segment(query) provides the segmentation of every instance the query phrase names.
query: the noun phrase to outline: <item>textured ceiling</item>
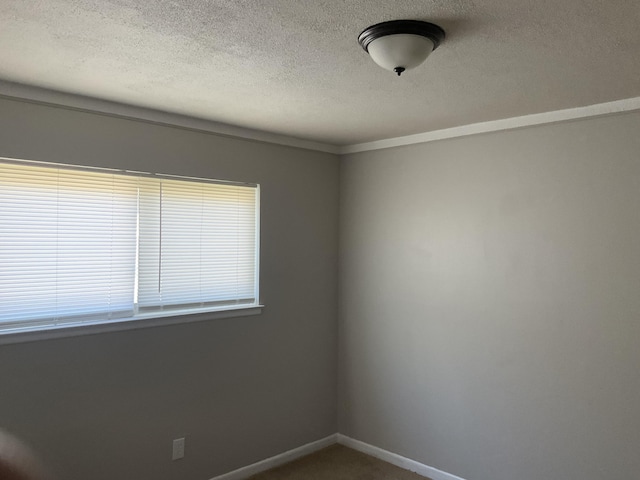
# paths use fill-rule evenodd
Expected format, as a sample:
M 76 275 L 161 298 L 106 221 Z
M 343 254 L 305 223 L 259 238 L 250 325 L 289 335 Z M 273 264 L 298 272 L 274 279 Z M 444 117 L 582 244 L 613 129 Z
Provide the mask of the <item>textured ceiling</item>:
M 640 2 L 636 0 L 444 0 L 395 2 L 372 0 L 258 0 L 0 0 L 0 79 L 19 83 L 157 109 L 331 144 L 349 144 L 528 114 L 575 107 L 640 96 Z M 446 40 L 423 65 L 399 78 L 374 64 L 356 42 L 359 32 L 370 24 L 393 19 L 421 19 L 440 24 L 447 32 Z

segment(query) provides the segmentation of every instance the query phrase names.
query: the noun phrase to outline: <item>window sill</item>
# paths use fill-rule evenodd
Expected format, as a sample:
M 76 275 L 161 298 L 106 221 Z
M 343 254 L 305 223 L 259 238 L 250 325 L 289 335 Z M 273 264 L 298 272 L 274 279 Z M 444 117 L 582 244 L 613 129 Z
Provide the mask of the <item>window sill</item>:
M 228 308 L 223 310 L 170 312 L 164 313 L 156 313 L 141 317 L 120 319 L 109 321 L 89 322 L 78 324 L 73 324 L 24 328 L 18 328 L 0 333 L 0 345 L 79 336 L 138 329 L 151 327 L 172 325 L 226 318 L 255 315 L 261 314 L 264 305 L 257 305 L 253 306 L 244 306 L 236 308 Z

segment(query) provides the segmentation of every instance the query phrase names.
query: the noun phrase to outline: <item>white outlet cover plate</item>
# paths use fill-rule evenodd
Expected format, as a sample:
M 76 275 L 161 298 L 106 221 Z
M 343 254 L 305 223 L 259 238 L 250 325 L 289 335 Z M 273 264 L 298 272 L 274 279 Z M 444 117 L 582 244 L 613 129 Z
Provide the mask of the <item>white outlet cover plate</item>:
M 182 438 L 174 439 L 173 442 L 172 456 L 172 460 L 176 460 L 180 459 L 184 457 L 185 442 L 185 438 L 184 437 Z

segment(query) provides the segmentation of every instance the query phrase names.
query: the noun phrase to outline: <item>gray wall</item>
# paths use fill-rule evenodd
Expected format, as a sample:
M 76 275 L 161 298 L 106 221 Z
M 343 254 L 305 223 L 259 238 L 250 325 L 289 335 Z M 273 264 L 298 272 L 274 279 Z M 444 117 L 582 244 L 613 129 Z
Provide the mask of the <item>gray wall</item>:
M 68 480 L 156 479 L 204 480 L 336 432 L 336 370 L 338 158 L 332 155 L 230 138 L 87 113 L 0 99 L 0 156 L 120 168 L 261 183 L 262 188 L 261 297 L 266 307 L 261 315 L 29 343 L 0 346 L 0 426 L 20 435 L 36 447 L 58 478 Z M 171 439 L 185 435 L 187 439 L 185 460 L 170 462 Z
M 622 115 L 495 133 L 351 155 L 344 159 L 341 172 L 340 317 L 339 335 L 340 369 L 339 431 L 345 434 L 471 480 L 607 479 L 626 480 L 637 477 L 640 470 L 640 169 L 640 113 Z
M 261 289 L 266 309 L 258 316 L 0 346 L 0 424 L 30 441 L 60 479 L 163 479 L 203 480 L 339 431 L 350 436 L 472 480 L 627 479 L 638 476 L 640 439 L 640 207 L 640 117 L 637 113 L 463 138 L 344 156 L 339 193 L 337 156 L 26 103 L 0 99 L 0 156 L 162 172 L 260 183 L 262 187 Z M 340 324 L 336 325 L 338 193 L 341 231 Z M 186 459 L 170 462 L 171 438 L 187 435 Z M 339 426 L 336 422 L 336 333 L 339 337 Z

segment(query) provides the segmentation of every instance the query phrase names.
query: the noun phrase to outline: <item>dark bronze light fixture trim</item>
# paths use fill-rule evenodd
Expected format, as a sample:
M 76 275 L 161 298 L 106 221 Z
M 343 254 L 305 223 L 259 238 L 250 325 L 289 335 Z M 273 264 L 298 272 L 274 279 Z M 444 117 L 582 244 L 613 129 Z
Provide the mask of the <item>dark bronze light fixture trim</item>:
M 445 38 L 445 31 L 437 25 L 428 22 L 413 20 L 395 20 L 379 23 L 371 26 L 362 31 L 357 40 L 364 50 L 368 52 L 368 47 L 371 42 L 378 38 L 389 35 L 402 34 L 410 34 L 422 36 L 429 38 L 434 43 L 434 51 Z

